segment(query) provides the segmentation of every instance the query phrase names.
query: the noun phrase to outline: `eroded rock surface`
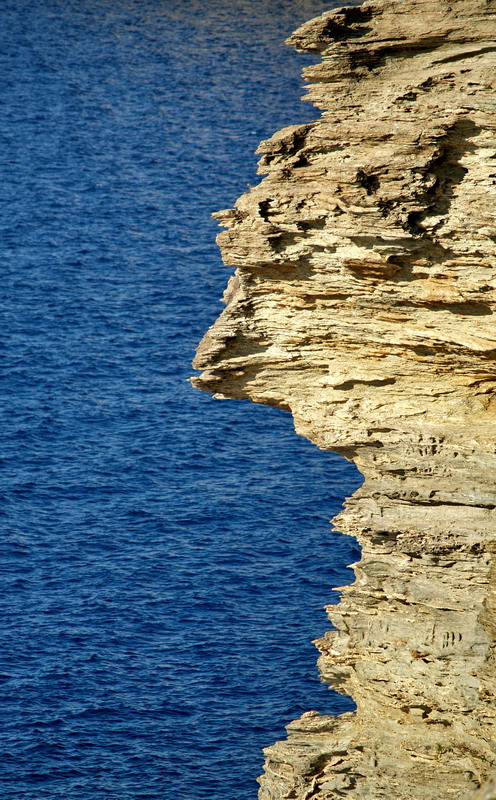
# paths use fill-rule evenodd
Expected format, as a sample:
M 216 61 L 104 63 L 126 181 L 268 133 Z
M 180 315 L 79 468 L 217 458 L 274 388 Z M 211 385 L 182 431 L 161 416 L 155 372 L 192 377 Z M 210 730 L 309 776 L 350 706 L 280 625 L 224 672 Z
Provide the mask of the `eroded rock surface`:
M 306 68 L 310 100 L 324 111 L 319 122 L 285 128 L 260 146 L 262 182 L 238 200 L 235 208 L 215 215 L 228 230 L 218 236 L 225 263 L 238 268 L 225 293 L 226 309 L 201 343 L 195 366 L 204 370 L 194 384 L 224 397 L 245 398 L 291 410 L 297 431 L 322 447 L 352 458 L 366 477 L 364 485 L 349 501 L 336 527 L 358 538 L 363 549 L 354 584 L 342 590 L 342 600 L 328 609 L 334 628 L 318 642 L 322 678 L 357 701 L 357 712 L 334 718 L 310 712 L 288 727 L 288 739 L 268 749 L 260 800 L 353 798 L 398 800 L 464 798 L 496 772 L 495 570 L 496 469 L 496 107 L 494 91 L 496 68 L 496 1 L 490 0 L 380 0 L 328 13 L 302 26 L 288 41 L 299 50 L 321 54 L 322 62 Z

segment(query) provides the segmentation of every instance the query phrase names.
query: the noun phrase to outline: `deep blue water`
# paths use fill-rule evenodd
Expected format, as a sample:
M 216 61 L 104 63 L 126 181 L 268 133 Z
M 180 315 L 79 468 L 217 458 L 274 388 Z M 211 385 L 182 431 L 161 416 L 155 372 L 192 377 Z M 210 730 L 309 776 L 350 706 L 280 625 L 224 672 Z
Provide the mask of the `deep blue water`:
M 309 61 L 282 45 L 295 26 L 333 4 L 314 0 L 2 0 L 0 34 L 1 371 L 0 514 L 1 537 L 0 794 L 3 800 L 249 800 L 256 797 L 262 747 L 284 735 L 284 724 L 310 708 L 338 714 L 352 704 L 319 683 L 311 641 L 329 626 L 321 607 L 335 597 L 330 588 L 352 580 L 346 565 L 358 557 L 355 542 L 332 531 L 327 521 L 361 481 L 354 467 L 295 436 L 289 414 L 240 402 L 216 402 L 187 383 L 195 345 L 221 309 L 218 302 L 229 273 L 219 260 L 211 211 L 229 206 L 255 177 L 257 143 L 282 126 L 312 119 L 317 112 L 301 101 L 300 67 Z

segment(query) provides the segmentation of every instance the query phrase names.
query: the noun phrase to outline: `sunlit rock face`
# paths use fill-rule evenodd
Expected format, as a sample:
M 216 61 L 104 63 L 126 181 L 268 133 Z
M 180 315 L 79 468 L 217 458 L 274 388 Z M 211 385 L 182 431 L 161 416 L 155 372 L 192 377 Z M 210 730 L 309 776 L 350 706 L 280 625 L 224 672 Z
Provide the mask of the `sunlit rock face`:
M 284 129 L 260 145 L 262 182 L 238 200 L 234 209 L 215 215 L 228 230 L 218 236 L 225 263 L 238 268 L 225 293 L 226 308 L 201 343 L 195 365 L 204 371 L 194 385 L 222 396 L 245 398 L 291 410 L 299 434 L 356 462 L 366 481 L 336 520 L 337 528 L 358 538 L 363 549 L 354 584 L 342 590 L 342 600 L 328 611 L 335 628 L 317 642 L 322 678 L 357 701 L 357 712 L 333 718 L 310 712 L 288 727 L 289 738 L 267 750 L 260 800 L 327 800 L 340 797 L 394 800 L 464 798 L 496 771 L 495 565 L 496 533 L 496 200 L 496 0 L 380 0 L 328 13 L 303 25 L 288 41 L 299 50 L 321 55 L 322 62 L 306 68 L 308 98 L 323 111 L 320 121 Z

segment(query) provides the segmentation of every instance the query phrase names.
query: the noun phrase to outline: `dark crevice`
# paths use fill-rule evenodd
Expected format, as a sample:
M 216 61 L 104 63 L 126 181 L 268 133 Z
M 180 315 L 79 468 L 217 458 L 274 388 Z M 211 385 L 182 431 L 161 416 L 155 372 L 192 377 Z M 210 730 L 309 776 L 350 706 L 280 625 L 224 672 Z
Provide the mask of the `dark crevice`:
M 475 146 L 469 140 L 478 133 L 480 129 L 472 120 L 459 120 L 447 131 L 445 137 L 440 141 L 437 153 L 425 171 L 425 176 L 434 178 L 433 183 L 424 191 L 425 207 L 411 212 L 407 218 L 406 228 L 415 236 L 425 235 L 425 229 L 422 224 L 429 216 L 439 216 L 446 215 L 449 210 L 457 188 L 463 181 L 467 173 L 467 169 L 461 165 L 460 161 L 465 154 L 475 150 Z
M 465 51 L 461 53 L 451 55 L 445 58 L 436 60 L 432 62 L 434 65 L 451 63 L 468 58 L 477 56 L 485 54 L 491 52 L 496 52 L 496 47 L 492 46 L 488 46 L 471 51 Z
M 368 174 L 364 171 L 360 169 L 356 175 L 356 179 L 360 186 L 364 188 L 369 196 L 374 194 L 380 186 L 380 182 L 376 175 Z
M 303 232 L 307 232 L 309 230 L 320 230 L 325 228 L 326 224 L 326 218 L 321 218 L 323 219 L 318 219 L 310 221 L 298 222 L 296 224 L 299 229 Z
M 379 386 L 392 385 L 396 383 L 396 378 L 385 378 L 383 379 L 373 379 L 367 380 L 351 379 L 344 382 L 340 384 L 336 384 L 333 388 L 337 390 L 349 390 L 354 388 L 357 384 L 371 386 Z
M 266 200 L 258 203 L 259 211 L 260 215 L 264 221 L 269 222 L 269 211 L 271 204 L 271 200 Z

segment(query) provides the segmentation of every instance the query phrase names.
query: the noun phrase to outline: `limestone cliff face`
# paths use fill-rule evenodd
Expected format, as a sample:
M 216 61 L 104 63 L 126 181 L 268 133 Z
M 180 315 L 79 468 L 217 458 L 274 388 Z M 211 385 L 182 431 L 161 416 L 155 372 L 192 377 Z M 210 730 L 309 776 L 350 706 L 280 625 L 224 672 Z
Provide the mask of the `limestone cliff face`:
M 328 608 L 334 628 L 318 642 L 323 680 L 354 698 L 358 711 L 333 718 L 310 712 L 288 727 L 289 739 L 268 749 L 260 800 L 328 800 L 339 797 L 435 800 L 465 797 L 496 770 L 496 527 L 496 100 L 496 0 L 379 0 L 329 13 L 302 26 L 289 40 L 298 50 L 321 54 L 323 62 L 306 68 L 310 100 L 324 111 L 319 122 L 285 128 L 260 146 L 262 182 L 238 200 L 235 208 L 215 215 L 228 230 L 218 236 L 225 263 L 238 268 L 225 293 L 226 309 L 201 343 L 195 365 L 205 371 L 193 382 L 202 389 L 233 398 L 245 398 L 291 410 L 297 431 L 325 449 L 336 451 L 355 461 L 366 480 L 336 522 L 339 529 L 357 537 L 364 549 L 354 584 L 343 589 L 339 605 Z

